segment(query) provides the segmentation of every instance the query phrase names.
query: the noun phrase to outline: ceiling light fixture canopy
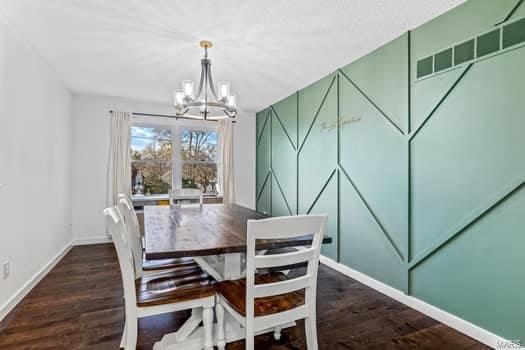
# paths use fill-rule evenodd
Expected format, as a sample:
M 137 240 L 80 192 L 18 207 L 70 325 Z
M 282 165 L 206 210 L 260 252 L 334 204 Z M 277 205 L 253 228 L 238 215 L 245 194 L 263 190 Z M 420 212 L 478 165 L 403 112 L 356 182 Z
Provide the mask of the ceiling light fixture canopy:
M 196 119 L 209 120 L 215 120 L 229 118 L 235 118 L 237 114 L 237 98 L 235 94 L 230 94 L 230 82 L 218 82 L 216 91 L 211 72 L 211 61 L 208 57 L 208 49 L 214 45 L 209 41 L 203 40 L 199 44 L 204 50 L 204 58 L 201 59 L 201 73 L 199 85 L 197 92 L 195 94 L 195 85 L 193 81 L 189 80 L 182 81 L 182 89 L 174 91 L 174 104 L 177 116 L 183 116 Z

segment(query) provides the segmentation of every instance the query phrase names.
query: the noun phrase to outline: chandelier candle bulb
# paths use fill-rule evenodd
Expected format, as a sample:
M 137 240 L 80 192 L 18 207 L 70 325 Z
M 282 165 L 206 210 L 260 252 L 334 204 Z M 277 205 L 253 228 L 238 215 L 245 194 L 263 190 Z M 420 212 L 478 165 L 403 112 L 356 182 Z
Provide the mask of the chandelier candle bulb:
M 184 96 L 182 90 L 176 90 L 174 93 L 175 106 L 178 108 L 182 109 L 183 108 L 184 100 Z
M 227 97 L 227 106 L 231 108 L 236 108 L 236 95 L 231 95 Z
M 194 82 L 190 80 L 186 80 L 182 82 L 183 88 L 183 90 L 185 97 L 192 99 L 194 98 Z
M 219 94 L 218 99 L 221 100 L 228 98 L 228 97 L 230 94 L 230 84 L 227 82 L 218 82 L 218 90 Z

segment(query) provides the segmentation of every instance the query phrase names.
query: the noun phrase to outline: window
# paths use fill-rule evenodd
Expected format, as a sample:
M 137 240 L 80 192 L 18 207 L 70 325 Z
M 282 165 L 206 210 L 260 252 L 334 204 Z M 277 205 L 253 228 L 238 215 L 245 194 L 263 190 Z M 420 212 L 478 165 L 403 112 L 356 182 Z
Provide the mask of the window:
M 132 191 L 134 195 L 141 194 L 145 195 L 168 194 L 170 189 L 179 187 L 186 188 L 198 188 L 208 195 L 216 195 L 218 191 L 217 168 L 217 132 L 213 129 L 183 128 L 179 126 L 153 126 L 133 125 L 131 132 L 131 173 Z
M 201 188 L 205 194 L 217 194 L 217 135 L 216 131 L 204 130 L 182 129 L 181 141 L 182 183 L 182 188 Z
M 172 160 L 173 156 L 172 147 L 172 128 L 144 127 L 137 127 L 133 126 L 131 132 L 131 161 L 132 193 L 149 195 L 156 194 L 167 194 L 172 187 Z

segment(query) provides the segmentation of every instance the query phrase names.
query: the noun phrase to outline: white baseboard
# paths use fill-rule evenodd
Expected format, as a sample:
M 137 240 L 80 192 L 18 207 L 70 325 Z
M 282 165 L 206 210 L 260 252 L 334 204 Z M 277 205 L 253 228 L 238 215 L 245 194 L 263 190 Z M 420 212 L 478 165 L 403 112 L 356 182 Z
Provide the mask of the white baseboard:
M 111 243 L 112 241 L 110 237 L 111 236 L 104 236 L 89 237 L 83 238 L 77 238 L 73 240 L 73 244 L 74 246 L 87 245 L 98 244 L 107 243 Z
M 56 265 L 71 249 L 73 245 L 73 242 L 69 242 L 65 247 L 60 250 L 60 252 L 56 255 L 41 269 L 12 296 L 5 304 L 0 307 L 0 321 L 2 321 L 16 306 Z
M 510 343 L 509 341 L 491 332 L 473 324 L 456 316 L 400 291 L 351 268 L 337 262 L 325 256 L 321 256 L 320 261 L 327 266 L 348 276 L 398 301 L 428 316 L 433 318 L 442 323 L 461 332 L 493 348 L 498 348 L 498 345 Z

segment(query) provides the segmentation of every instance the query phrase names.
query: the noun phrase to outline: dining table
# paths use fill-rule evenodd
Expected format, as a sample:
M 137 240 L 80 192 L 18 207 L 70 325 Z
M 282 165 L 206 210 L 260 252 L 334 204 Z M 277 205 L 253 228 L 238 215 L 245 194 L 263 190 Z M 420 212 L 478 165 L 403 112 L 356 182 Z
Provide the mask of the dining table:
M 235 204 L 211 204 L 202 206 L 144 206 L 144 242 L 145 258 L 149 260 L 191 257 L 200 265 L 202 269 L 218 281 L 238 279 L 245 276 L 245 259 L 247 235 L 247 221 L 268 218 L 266 214 Z M 159 341 L 155 343 L 154 350 L 194 349 L 202 349 L 204 334 L 201 324 L 202 318 L 202 310 L 194 309 L 189 318 L 176 332 L 167 334 Z M 310 245 L 312 240 L 312 233 L 305 232 L 304 236 L 288 239 L 266 240 L 258 240 L 256 244 L 257 254 L 264 254 L 272 250 L 292 247 L 299 249 Z M 226 339 L 227 343 L 244 338 L 244 330 L 234 318 L 226 313 L 225 318 Z M 330 244 L 333 240 L 326 235 L 323 239 L 323 244 Z M 296 324 L 292 322 L 281 327 L 285 328 Z M 270 332 L 266 330 L 259 333 Z

